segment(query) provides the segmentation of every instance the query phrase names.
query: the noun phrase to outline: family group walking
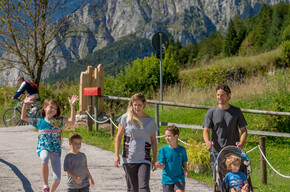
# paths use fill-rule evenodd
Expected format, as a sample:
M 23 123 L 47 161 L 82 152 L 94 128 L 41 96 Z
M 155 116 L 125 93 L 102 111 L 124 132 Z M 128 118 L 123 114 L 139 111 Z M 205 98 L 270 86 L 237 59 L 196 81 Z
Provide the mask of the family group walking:
M 125 177 L 128 192 L 150 192 L 149 179 L 150 181 L 150 172 L 158 168 L 163 169 L 162 176 L 162 184 L 164 192 L 183 192 L 186 188 L 185 177 L 190 175 L 187 168 L 187 154 L 184 147 L 178 145 L 179 129 L 175 126 L 169 126 L 165 128 L 165 138 L 168 145 L 162 147 L 159 152 L 157 158 L 157 148 L 156 131 L 158 131 L 158 126 L 152 117 L 143 112 L 146 105 L 146 99 L 143 93 L 136 93 L 130 99 L 127 112 L 118 119 L 119 124 L 115 144 L 115 153 L 114 164 L 117 168 L 122 164 L 125 173 Z M 42 116 L 31 116 L 27 114 L 27 107 L 34 102 L 30 98 L 26 98 L 23 103 L 23 107 L 21 116 L 22 120 L 27 121 L 37 128 L 39 133 L 38 138 L 37 153 L 40 158 L 41 175 L 43 180 L 43 191 L 48 192 L 56 191 L 61 179 L 61 131 L 65 123 L 71 123 L 75 122 L 75 110 L 74 106 L 79 97 L 74 95 L 68 99 L 71 110 L 70 118 L 62 117 L 59 105 L 54 99 L 46 99 L 43 104 L 42 109 Z M 215 157 L 222 148 L 229 145 L 235 145 L 241 148 L 244 146 L 247 137 L 246 122 L 240 109 L 229 104 L 231 93 L 228 85 L 219 85 L 216 90 L 217 95 L 218 105 L 208 111 L 203 124 L 204 129 L 203 136 L 207 147 L 211 152 L 211 163 L 217 157 Z M 87 165 L 86 155 L 80 151 L 82 138 L 78 133 L 72 133 L 69 137 L 70 152 L 65 157 L 63 167 L 68 175 L 67 187 L 69 191 L 89 191 L 90 186 L 94 186 L 95 183 Z M 48 165 L 50 159 L 53 175 L 53 180 L 50 187 L 48 183 Z M 119 151 L 121 147 L 122 138 L 123 140 L 123 151 L 120 159 Z M 228 188 L 232 191 L 237 189 L 232 187 L 230 179 L 228 179 L 230 184 Z M 241 131 L 241 138 L 239 135 L 239 128 Z
M 119 124 L 118 131 L 116 138 L 114 165 L 119 168 L 120 162 L 119 151 L 123 137 L 123 145 L 122 160 L 124 169 L 128 192 L 146 192 L 150 191 L 149 185 L 150 173 L 151 168 L 153 172 L 157 168 L 163 169 L 162 178 L 163 192 L 181 192 L 185 191 L 185 176 L 189 176 L 187 165 L 187 156 L 185 148 L 177 144 L 179 133 L 177 126 L 169 126 L 165 128 L 165 138 L 168 145 L 161 148 L 157 159 L 157 145 L 155 132 L 159 129 L 153 118 L 143 112 L 146 105 L 146 100 L 144 94 L 138 93 L 131 97 L 129 103 L 127 112 L 118 119 Z M 207 112 L 203 125 L 204 129 L 203 135 L 206 146 L 210 153 L 212 169 L 214 169 L 214 161 L 221 149 L 232 144 L 243 149 L 247 136 L 246 121 L 240 109 L 229 104 L 231 96 L 231 89 L 226 85 L 222 84 L 217 86 L 216 91 L 217 100 L 219 104 Z M 238 173 L 239 169 L 231 168 L 232 164 L 240 163 L 240 160 L 235 158 L 234 161 L 229 162 L 228 168 L 232 175 L 227 177 L 227 181 L 228 190 L 232 192 L 237 191 L 247 191 L 247 179 Z M 152 148 L 153 158 L 151 161 L 150 150 Z M 241 132 L 241 138 L 239 134 L 239 128 Z M 210 138 L 210 130 L 212 133 Z

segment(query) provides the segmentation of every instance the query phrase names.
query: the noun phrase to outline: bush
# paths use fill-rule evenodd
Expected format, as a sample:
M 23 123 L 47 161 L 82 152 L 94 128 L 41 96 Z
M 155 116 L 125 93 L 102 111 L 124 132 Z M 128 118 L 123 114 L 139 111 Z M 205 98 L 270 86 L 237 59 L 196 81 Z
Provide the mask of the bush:
M 70 105 L 68 101 L 68 97 L 70 97 L 75 94 L 75 95 L 79 95 L 79 86 L 77 83 L 73 82 L 68 83 L 62 82 L 58 83 L 54 84 L 56 85 L 50 86 L 49 84 L 45 85 L 41 85 L 39 91 L 40 96 L 40 100 L 39 104 L 41 105 L 44 101 L 46 99 L 54 99 L 59 103 L 61 110 L 61 114 L 64 115 L 69 112 L 70 112 Z M 78 103 L 74 106 L 76 106 L 76 112 L 79 108 L 77 107 L 79 107 Z
M 191 145 L 187 145 L 186 147 L 188 159 L 188 168 L 189 170 L 193 170 L 197 173 L 198 172 L 204 172 L 210 168 L 210 158 L 209 153 L 205 146 L 203 142 L 199 142 L 195 140 L 191 139 L 187 142 Z
M 132 65 L 127 65 L 124 70 L 117 74 L 115 78 L 111 76 L 107 76 L 105 79 L 105 94 L 131 97 L 135 93 L 139 92 L 143 92 L 148 98 L 152 97 L 152 93 L 156 91 L 160 85 L 160 73 L 159 60 L 152 55 L 151 57 L 145 57 L 143 60 L 139 59 L 135 60 Z M 166 54 L 162 64 L 163 82 L 163 86 L 174 84 L 179 81 L 179 67 L 175 61 L 172 54 Z
M 188 86 L 190 86 L 196 88 L 204 88 L 210 86 L 208 85 L 213 85 L 227 82 L 228 81 L 233 81 L 238 82 L 245 76 L 248 71 L 243 67 L 237 66 L 233 67 L 229 67 L 223 66 L 216 64 L 212 64 L 214 65 L 208 65 L 204 67 L 198 68 L 195 69 L 190 72 L 192 73 L 187 73 L 182 75 L 183 83 Z
M 284 30 L 282 36 L 282 40 L 285 41 L 290 41 L 290 25 L 288 25 Z
M 290 61 L 290 39 L 289 41 L 285 41 L 282 46 L 282 58 L 284 62 L 285 66 L 284 64 L 284 67 L 289 67 Z
M 289 83 L 288 81 L 289 77 L 289 70 L 280 70 L 276 72 L 277 74 L 269 80 L 271 81 L 278 82 L 272 86 L 276 86 L 277 92 L 277 93 L 272 95 L 271 97 L 273 98 L 274 104 L 272 111 L 285 112 L 289 112 L 290 110 L 290 93 L 288 89 Z M 265 122 L 262 124 L 262 128 L 265 130 L 281 132 L 289 133 L 290 131 L 290 118 L 287 116 L 278 116 L 274 115 L 276 116 L 268 116 L 265 118 Z

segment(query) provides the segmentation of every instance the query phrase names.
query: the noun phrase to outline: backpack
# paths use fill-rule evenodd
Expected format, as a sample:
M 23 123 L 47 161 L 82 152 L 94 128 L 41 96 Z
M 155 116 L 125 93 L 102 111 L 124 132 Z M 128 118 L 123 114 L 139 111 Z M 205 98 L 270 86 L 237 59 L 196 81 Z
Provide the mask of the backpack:
M 24 81 L 30 84 L 31 86 L 32 87 L 36 89 L 37 89 L 37 92 L 39 90 L 39 86 L 35 83 L 32 81 Z

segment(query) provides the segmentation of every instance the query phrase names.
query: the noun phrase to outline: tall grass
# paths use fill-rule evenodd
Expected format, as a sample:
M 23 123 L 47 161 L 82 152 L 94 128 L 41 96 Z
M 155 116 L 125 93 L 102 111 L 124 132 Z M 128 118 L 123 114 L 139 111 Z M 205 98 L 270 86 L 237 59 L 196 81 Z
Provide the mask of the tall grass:
M 290 69 L 285 69 L 287 70 L 274 71 L 267 75 L 259 75 L 244 79 L 240 82 L 229 83 L 232 92 L 231 97 L 231 102 L 245 101 L 251 101 L 256 98 L 261 98 L 270 94 L 278 94 L 281 90 L 281 86 L 285 88 L 288 91 L 290 91 L 290 86 L 289 82 L 290 76 Z M 190 88 L 186 86 L 178 85 L 170 86 L 165 88 L 163 94 L 163 101 L 169 101 L 183 103 L 194 104 L 215 105 L 217 104 L 216 97 L 216 93 L 215 89 L 217 84 L 204 88 Z M 158 91 L 154 97 L 155 100 L 160 100 L 160 92 Z M 286 85 L 280 85 L 284 83 Z
M 169 101 L 182 103 L 195 104 L 199 104 L 216 105 L 216 96 L 215 85 L 206 88 L 198 89 L 189 88 L 185 86 L 175 85 L 174 86 L 166 87 L 164 91 L 163 96 L 164 101 Z M 236 83 L 230 84 L 230 86 L 232 93 L 231 101 L 246 100 L 244 101 L 251 100 L 254 97 L 264 96 L 269 88 L 268 81 L 266 77 L 261 75 L 256 76 L 258 77 L 248 78 L 244 80 L 243 79 L 243 83 Z M 156 100 L 160 100 L 160 92 L 158 91 L 154 98 Z
M 230 78 L 237 80 L 241 79 L 241 76 L 249 78 L 253 76 L 261 75 L 265 75 L 269 71 L 273 70 L 278 58 L 281 54 L 281 48 L 257 55 L 253 56 L 235 56 L 217 60 L 209 64 L 191 68 L 186 70 L 180 71 L 180 76 L 182 84 L 193 87 L 198 88 L 200 87 L 205 88 L 216 83 L 221 83 L 226 81 Z

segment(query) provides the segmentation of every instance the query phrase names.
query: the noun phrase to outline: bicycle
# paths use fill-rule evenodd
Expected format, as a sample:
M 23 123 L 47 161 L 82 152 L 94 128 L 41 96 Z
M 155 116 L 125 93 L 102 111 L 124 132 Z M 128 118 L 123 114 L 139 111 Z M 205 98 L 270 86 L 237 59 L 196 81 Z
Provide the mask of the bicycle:
M 27 125 L 28 125 L 28 122 L 21 120 L 21 117 L 22 103 L 24 103 L 19 100 L 17 100 L 17 104 L 13 107 L 6 110 L 3 115 L 3 121 L 6 127 L 16 126 Z M 32 104 L 31 103 L 31 108 L 29 108 L 27 113 L 30 115 L 35 114 L 39 115 L 41 107 L 39 106 L 37 102 L 36 102 Z

